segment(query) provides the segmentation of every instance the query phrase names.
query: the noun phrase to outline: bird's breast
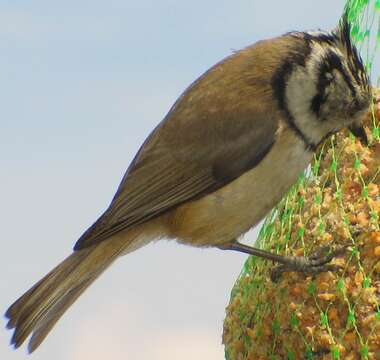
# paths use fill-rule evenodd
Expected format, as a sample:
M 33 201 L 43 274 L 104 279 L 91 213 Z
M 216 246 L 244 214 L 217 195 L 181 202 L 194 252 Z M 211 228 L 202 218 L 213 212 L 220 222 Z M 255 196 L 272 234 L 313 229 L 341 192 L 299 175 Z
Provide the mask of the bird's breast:
M 186 203 L 174 210 L 169 219 L 170 227 L 170 236 L 181 242 L 188 243 L 197 246 L 217 246 L 231 241 L 242 235 L 255 225 L 279 202 L 310 162 L 312 157 L 312 152 L 306 150 L 303 142 L 290 128 L 279 133 L 275 143 L 269 152 L 259 164 L 222 188 L 197 200 Z

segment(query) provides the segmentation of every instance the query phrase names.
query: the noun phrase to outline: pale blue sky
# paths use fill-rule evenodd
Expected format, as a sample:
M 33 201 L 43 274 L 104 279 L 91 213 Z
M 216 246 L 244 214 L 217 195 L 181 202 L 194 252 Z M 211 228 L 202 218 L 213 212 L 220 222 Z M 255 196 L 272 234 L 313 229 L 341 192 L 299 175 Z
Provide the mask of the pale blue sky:
M 185 87 L 209 67 L 231 52 L 261 39 L 292 30 L 335 27 L 343 8 L 344 0 L 236 1 L 115 0 L 103 1 L 67 0 L 63 2 L 0 0 L 0 122 L 0 163 L 1 167 L 0 208 L 3 247 L 0 253 L 0 312 L 68 254 L 74 242 L 107 206 L 126 168 L 148 133 L 162 118 Z M 39 360 L 120 359 L 158 360 L 223 359 L 221 341 L 222 323 L 231 288 L 244 263 L 246 255 L 210 250 L 198 250 L 170 243 L 161 242 L 147 247 L 120 260 L 70 309 L 41 347 L 32 357 Z M 25 348 L 14 352 L 7 344 L 12 333 L 0 329 L 0 359 L 26 360 Z M 256 235 L 252 231 L 246 238 L 252 242 Z

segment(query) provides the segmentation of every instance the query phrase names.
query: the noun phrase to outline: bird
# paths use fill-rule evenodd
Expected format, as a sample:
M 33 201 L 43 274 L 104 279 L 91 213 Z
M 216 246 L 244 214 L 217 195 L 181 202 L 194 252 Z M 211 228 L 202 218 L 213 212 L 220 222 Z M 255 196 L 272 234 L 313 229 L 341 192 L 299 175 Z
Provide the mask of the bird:
M 268 252 L 238 242 L 243 235 L 262 220 L 265 216 L 283 197 L 310 163 L 316 150 L 328 137 L 346 127 L 362 142 L 367 144 L 368 140 L 362 121 L 370 108 L 372 99 L 370 81 L 362 60 L 350 36 L 351 26 L 345 14 L 333 30 L 293 31 L 274 38 L 262 40 L 233 53 L 209 69 L 185 90 L 162 120 L 146 139 L 128 168 L 108 208 L 83 234 L 75 244 L 72 253 L 10 306 L 5 315 L 8 319 L 7 328 L 14 330 L 11 343 L 17 349 L 30 337 L 28 352 L 36 350 L 63 314 L 92 283 L 118 258 L 138 249 L 155 240 L 172 239 L 179 243 L 202 248 L 211 247 L 242 252 L 263 257 L 281 264 L 281 271 L 300 271 L 314 273 L 328 269 L 329 262 L 335 254 L 319 258 L 289 257 Z

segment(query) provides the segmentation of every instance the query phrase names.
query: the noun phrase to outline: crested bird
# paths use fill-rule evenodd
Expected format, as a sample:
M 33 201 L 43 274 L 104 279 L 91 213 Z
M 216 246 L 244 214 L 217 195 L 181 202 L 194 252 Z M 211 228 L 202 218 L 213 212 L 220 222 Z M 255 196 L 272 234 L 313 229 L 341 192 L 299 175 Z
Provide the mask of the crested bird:
M 335 254 L 318 259 L 312 258 L 281 256 L 239 243 L 239 238 L 261 220 L 281 199 L 309 164 L 319 144 L 332 134 L 346 127 L 363 142 L 368 141 L 361 121 L 371 105 L 370 83 L 361 59 L 350 37 L 350 25 L 345 15 L 337 28 L 330 32 L 320 31 L 291 32 L 278 37 L 258 42 L 232 54 L 212 67 L 187 88 L 143 144 L 127 170 L 108 208 L 100 217 L 77 241 L 71 254 L 9 307 L 6 313 L 9 329 L 15 329 L 11 342 L 17 348 L 31 335 L 29 346 L 30 353 L 37 348 L 70 305 L 85 291 L 88 286 L 120 256 L 127 254 L 154 240 L 165 238 L 198 247 L 215 247 L 226 250 L 241 251 L 281 263 L 281 271 L 301 271 L 315 273 L 329 269 L 329 262 Z

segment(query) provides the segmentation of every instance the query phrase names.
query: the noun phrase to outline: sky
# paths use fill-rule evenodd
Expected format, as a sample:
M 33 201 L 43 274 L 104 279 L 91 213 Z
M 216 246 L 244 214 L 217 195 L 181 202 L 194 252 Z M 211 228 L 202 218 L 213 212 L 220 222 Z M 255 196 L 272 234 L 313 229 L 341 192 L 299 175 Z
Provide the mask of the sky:
M 0 163 L 1 167 L 0 208 L 1 229 L 0 274 L 0 312 L 4 312 L 9 305 L 60 261 L 69 254 L 75 241 L 108 205 L 125 170 L 143 141 L 186 87 L 212 65 L 235 50 L 265 38 L 279 35 L 287 31 L 335 27 L 344 6 L 344 0 L 306 0 L 268 1 L 246 0 L 140 1 L 118 0 L 101 1 L 67 0 L 63 2 L 2 0 L 0 4 L 0 125 Z M 24 347 L 16 351 L 8 346 L 11 332 L 0 329 L 0 359 L 73 360 L 92 359 L 187 360 L 199 358 L 211 360 L 224 359 L 221 337 L 223 320 L 231 289 L 243 266 L 246 255 L 213 249 L 199 250 L 163 240 L 121 258 L 71 307 L 38 350 L 29 358 Z M 252 244 L 258 231 L 253 229 L 244 239 Z

